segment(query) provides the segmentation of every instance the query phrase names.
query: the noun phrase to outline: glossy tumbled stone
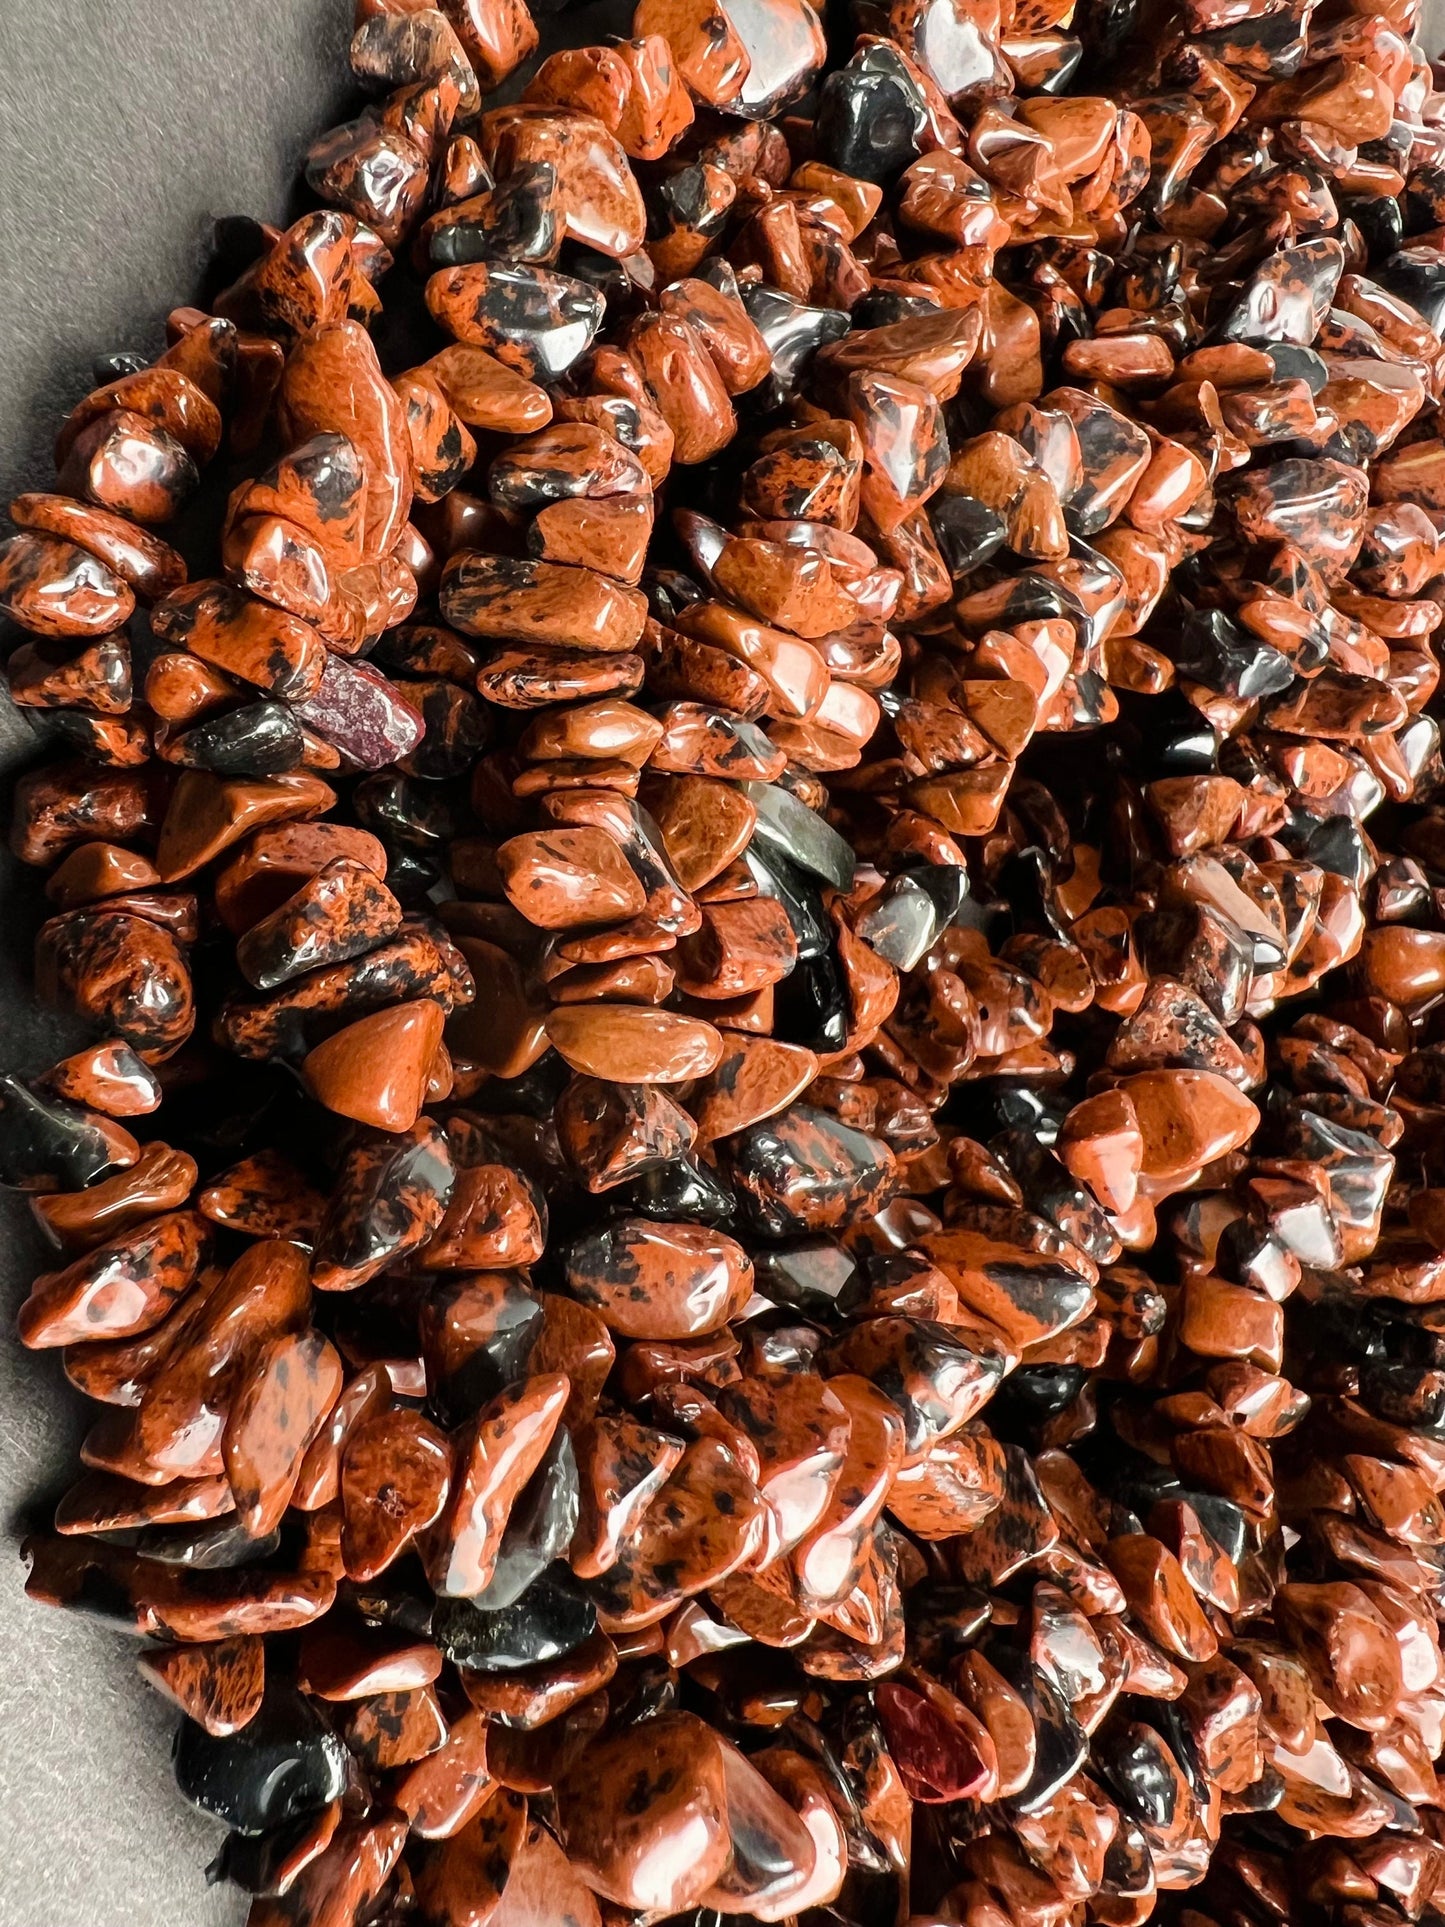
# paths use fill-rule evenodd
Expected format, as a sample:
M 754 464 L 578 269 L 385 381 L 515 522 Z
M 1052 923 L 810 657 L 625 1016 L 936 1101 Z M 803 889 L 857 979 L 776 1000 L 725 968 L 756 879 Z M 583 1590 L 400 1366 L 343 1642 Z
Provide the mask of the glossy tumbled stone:
M 524 563 L 464 552 L 449 563 L 441 594 L 442 610 L 453 626 L 474 637 L 561 649 L 591 649 L 611 654 L 629 651 L 642 635 L 647 610 L 641 597 L 593 571 L 543 563 Z
M 846 890 L 852 886 L 856 858 L 847 843 L 817 811 L 808 808 L 802 801 L 775 783 L 748 779 L 745 793 L 757 812 L 757 835 L 763 843 L 811 874 Z
M 835 1226 L 885 1203 L 892 1187 L 895 1160 L 885 1144 L 808 1105 L 796 1105 L 776 1119 L 752 1126 L 729 1144 L 730 1159 L 737 1184 L 758 1229 L 775 1238 Z
M 744 851 L 755 824 L 756 812 L 734 788 L 701 776 L 681 776 L 651 798 L 652 812 L 662 834 L 668 858 L 685 889 L 694 890 L 711 881 Z
M 567 929 L 575 926 L 618 921 L 643 911 L 646 893 L 616 843 L 599 828 L 560 828 L 515 838 L 498 848 L 497 862 L 509 899 L 529 921 L 549 929 Z
M 156 854 L 157 866 L 166 882 L 176 882 L 189 876 L 249 834 L 269 824 L 318 814 L 330 805 L 334 792 L 317 778 L 306 773 L 250 778 L 227 778 L 192 769 L 183 773 L 171 795 Z
M 750 720 L 702 704 L 674 703 L 663 713 L 663 733 L 649 760 L 655 769 L 703 778 L 771 781 L 782 769 L 787 759 Z M 751 805 L 746 820 L 749 836 L 757 824 L 757 808 Z M 672 788 L 665 798 L 661 821 L 674 813 L 668 808 Z M 738 807 L 736 803 L 722 806 L 730 813 Z M 749 799 L 743 794 L 737 801 L 747 804 Z M 710 820 L 717 827 L 717 816 Z
M 902 1316 L 883 1316 L 860 1321 L 838 1347 L 837 1361 L 844 1371 L 890 1385 L 889 1396 L 903 1417 L 905 1453 L 912 1459 L 928 1451 L 934 1442 L 959 1431 L 986 1403 L 1009 1368 L 1011 1355 L 999 1337 L 962 1323 L 958 1328 Z
M 460 1927 L 479 1918 L 496 1919 L 525 1830 L 527 1803 L 521 1794 L 493 1787 L 481 1810 L 464 1825 L 449 1831 L 445 1843 L 427 1859 L 416 1888 L 429 1917 L 447 1927 Z
M 223 1458 L 240 1519 L 253 1538 L 261 1539 L 275 1528 L 291 1500 L 308 1446 L 340 1395 L 343 1377 L 342 1362 L 329 1340 L 314 1332 L 283 1335 L 262 1347 L 249 1372 L 237 1382 L 222 1442 Z
M 364 116 L 351 123 L 342 123 L 312 145 L 307 157 L 306 178 L 316 195 L 331 203 L 343 205 L 371 223 L 383 240 L 393 245 L 401 239 L 415 217 L 425 192 L 427 172 L 420 151 L 404 136 L 381 127 Z
M 1366 1595 L 1350 1583 L 1292 1583 L 1280 1588 L 1279 1612 L 1316 1689 L 1342 1720 L 1367 1730 L 1377 1729 L 1389 1720 L 1401 1690 L 1398 1651 Z
M 544 390 L 483 349 L 457 341 L 429 359 L 418 371 L 421 378 L 437 383 L 455 415 L 470 428 L 521 434 L 545 427 L 553 408 Z
M 160 1648 L 144 1655 L 138 1663 L 144 1677 L 208 1733 L 221 1737 L 238 1731 L 253 1719 L 262 1705 L 265 1678 L 262 1642 L 255 1638 L 240 1637 L 197 1646 Z
M 1006 1463 L 1002 1448 L 992 1439 L 961 1434 L 935 1443 L 925 1458 L 900 1470 L 887 1494 L 888 1509 L 908 1529 L 923 1539 L 946 1538 L 971 1529 L 1002 1501 Z
M 600 1415 L 578 1435 L 576 1445 L 581 1497 L 579 1520 L 567 1559 L 580 1578 L 595 1578 L 614 1564 L 624 1541 L 629 1538 L 685 1451 L 685 1442 L 625 1415 Z
M 117 1118 L 150 1114 L 161 1102 L 161 1090 L 153 1072 L 126 1043 L 101 1043 L 61 1061 L 47 1075 L 47 1086 L 59 1096 Z
M 419 1323 L 419 1336 L 434 1408 L 448 1417 L 465 1418 L 525 1373 L 539 1342 L 553 1300 L 541 1301 L 519 1274 L 511 1272 L 464 1273 L 435 1285 Z M 459 1120 L 453 1118 L 451 1136 L 455 1143 Z
M 20 1311 L 17 1324 L 24 1344 L 48 1348 L 88 1338 L 131 1336 L 159 1322 L 192 1281 L 206 1251 L 209 1234 L 203 1220 L 190 1213 L 168 1213 L 147 1220 L 87 1253 L 62 1271 L 40 1274 Z
M 721 1744 L 704 1722 L 691 1715 L 668 1712 L 591 1751 L 587 1774 L 565 1779 L 556 1791 L 563 1842 L 590 1885 L 620 1906 L 670 1913 L 697 1902 L 723 1871 L 732 1853 L 727 1821 L 727 1791 Z
M 426 731 L 426 716 L 406 695 L 402 685 L 391 683 L 368 664 L 329 653 L 317 688 L 296 710 L 303 723 L 362 769 L 378 769 L 415 751 Z
M 1127 1210 L 1134 1200 L 1143 1163 L 1143 1138 L 1131 1100 L 1125 1091 L 1103 1093 L 1075 1107 L 1063 1125 L 1059 1155 L 1075 1177 L 1087 1184 L 1106 1209 Z
M 98 1586 L 106 1599 L 102 1615 L 117 1629 L 192 1643 L 243 1634 L 295 1630 L 322 1615 L 335 1598 L 335 1579 L 325 1572 L 289 1572 L 251 1568 L 191 1568 L 182 1563 L 120 1551 L 97 1540 L 28 1538 L 23 1549 L 31 1568 L 26 1587 L 31 1597 L 56 1605 L 80 1606 L 95 1599 Z M 230 1529 L 220 1529 L 223 1544 Z
M 57 476 L 62 489 L 81 495 L 97 506 L 148 525 L 171 520 L 198 484 L 198 468 L 185 446 L 165 428 L 129 408 L 118 407 L 94 417 L 71 441 Z
M 99 1130 L 99 1121 L 66 1106 L 45 1106 L 14 1079 L 0 1082 L 0 1126 L 7 1120 L 24 1132 L 28 1162 L 5 1182 L 34 1193 L 31 1208 L 52 1246 L 69 1252 L 82 1251 L 108 1233 L 130 1228 L 156 1213 L 173 1210 L 187 1202 L 198 1176 L 195 1159 L 160 1142 L 151 1142 L 133 1158 Z M 32 1104 L 48 1122 L 62 1125 L 57 1141 L 28 1141 L 33 1124 Z M 36 1158 L 50 1162 L 61 1151 L 78 1159 L 74 1168 L 35 1166 Z M 17 1147 L 0 1136 L 0 1144 L 12 1155 Z M 28 1103 L 16 1103 L 21 1093 Z
M 629 1337 L 663 1339 L 697 1337 L 724 1325 L 752 1296 L 752 1265 L 735 1240 L 704 1227 L 624 1218 L 575 1242 L 567 1250 L 565 1263 L 568 1286 L 582 1302 L 595 1308 L 612 1330 Z
M 559 1141 L 591 1192 L 601 1193 L 667 1165 L 690 1152 L 698 1134 L 691 1118 L 655 1086 L 614 1083 L 578 1075 L 559 1099 L 555 1115 Z
M 185 580 L 186 569 L 183 559 L 157 536 L 103 509 L 58 495 L 26 494 L 11 502 L 9 513 L 17 528 L 33 530 L 68 541 L 100 560 L 116 576 L 130 585 L 139 600 L 150 603 Z
M 455 1170 L 443 1131 L 425 1117 L 410 1128 L 385 1137 L 378 1133 L 360 1135 L 348 1152 L 317 1239 L 313 1280 L 320 1289 L 352 1290 L 404 1252 L 422 1243 L 440 1224 L 455 1182 Z
M 708 1001 L 734 998 L 758 991 L 789 976 L 797 958 L 797 940 L 785 908 L 770 897 L 709 905 L 703 912 L 701 930 L 680 940 L 675 968 L 680 986 L 690 996 Z
M 22 532 L 0 546 L 0 607 L 13 621 L 39 635 L 65 639 L 105 634 L 122 626 L 135 606 L 135 595 L 124 580 L 116 576 L 102 559 L 58 537 Z
M 626 1083 L 653 1082 L 671 1084 L 706 1075 L 717 1066 L 722 1050 L 722 1036 L 711 1024 L 679 1014 L 623 1004 L 586 1004 L 554 1009 L 546 1021 L 546 1035 L 572 1069 L 605 1080 Z
M 309 970 L 348 959 L 378 945 L 396 933 L 402 921 L 402 910 L 377 876 L 362 863 L 343 857 L 325 865 L 282 906 L 249 928 L 237 948 L 238 963 L 251 984 L 267 991 Z
M 1357 550 L 1362 529 L 1364 490 L 1359 472 L 1335 461 L 1298 459 L 1274 464 L 1263 477 L 1242 482 L 1235 501 L 1235 513 L 1242 532 L 1251 540 L 1290 540 L 1331 569 L 1347 567 Z
M 331 565 L 341 568 L 360 562 L 363 556 L 364 481 L 362 452 L 344 433 L 325 429 L 303 439 L 247 485 L 234 510 L 255 517 L 272 517 L 282 526 L 296 526 L 317 543 Z
M 18 706 L 60 713 L 56 719 L 61 727 L 93 728 L 101 741 L 106 740 L 102 716 L 121 716 L 131 707 L 132 687 L 130 656 L 124 637 L 107 637 L 77 651 L 75 641 L 50 640 L 24 645 L 10 656 L 6 671 L 12 699 Z M 134 760 L 128 748 L 106 758 L 121 763 Z M 86 723 L 69 711 L 100 712 Z M 119 723 L 112 725 L 118 732 L 126 727 Z
M 384 1130 L 405 1131 L 417 1122 L 443 1032 L 444 1014 L 440 1005 L 424 998 L 364 1017 L 328 1038 L 308 1054 L 300 1069 L 313 1094 L 330 1110 Z
M 412 1831 L 422 1840 L 449 1839 L 463 1833 L 479 1812 L 496 1799 L 499 1788 L 486 1763 L 487 1725 L 479 1714 L 467 1712 L 451 1719 L 441 1744 L 429 1751 L 391 1782 L 391 1800 L 408 1819 Z
M 732 1856 L 731 1861 L 705 1898 L 724 1907 L 745 1907 L 761 1920 L 780 1916 L 782 1909 L 805 1894 L 816 1870 L 816 1850 L 813 1837 L 791 1805 L 730 1741 L 721 1741 Z
M 258 1713 L 235 1735 L 211 1736 L 190 1722 L 181 1727 L 175 1750 L 175 1774 L 182 1792 L 202 1809 L 244 1830 L 259 1832 L 322 1807 L 340 1795 L 345 1784 L 347 1756 L 343 1745 L 295 1689 L 278 1685 L 269 1689 Z
M 447 1727 L 434 1690 L 427 1686 L 371 1693 L 351 1703 L 345 1730 L 347 1746 L 365 1766 L 381 1769 L 407 1765 L 432 1753 L 445 1741 Z
M 816 1074 L 819 1061 L 811 1051 L 770 1039 L 733 1034 L 725 1040 L 721 1062 L 693 1095 L 691 1102 L 700 1137 L 705 1141 L 727 1138 L 789 1107 L 801 1095 Z
M 427 285 L 427 304 L 433 316 L 465 345 L 488 350 L 504 365 L 529 379 L 558 380 L 589 347 L 602 319 L 603 300 L 590 286 L 570 277 L 527 265 L 477 264 L 441 269 Z
M 576 1529 L 579 1515 L 579 1475 L 569 1433 L 560 1428 L 553 1436 L 542 1459 L 518 1495 L 510 1511 L 493 1570 L 484 1594 L 489 1610 L 502 1610 L 514 1605 L 555 1561 L 566 1553 Z
M 402 401 L 382 375 L 377 353 L 366 331 L 357 322 L 345 321 L 317 329 L 302 339 L 288 360 L 279 398 L 282 417 L 295 443 L 321 434 L 342 436 L 359 452 L 364 468 L 361 514 L 361 560 L 387 555 L 408 515 L 412 497 L 411 468 Z
M 565 1374 L 545 1374 L 510 1388 L 479 1413 L 460 1443 L 446 1510 L 439 1521 L 429 1555 L 429 1570 L 438 1591 L 451 1596 L 468 1597 L 484 1594 L 496 1568 L 512 1506 L 546 1453 L 570 1388 Z
M 1255 1106 L 1229 1083 L 1210 1071 L 1147 1071 L 1129 1079 L 1124 1088 L 1133 1105 L 1143 1143 L 1141 1173 L 1151 1178 L 1172 1178 L 1184 1175 L 1244 1142 L 1254 1128 L 1258 1114 Z
M 297 1917 L 319 1919 L 349 1908 L 354 1918 L 371 1906 L 382 1892 L 406 1842 L 407 1829 L 404 1815 L 382 1809 L 374 1814 L 342 1820 L 324 1851 L 303 1869 L 283 1900 L 258 1902 L 251 1911 L 256 1927 L 277 1927 Z
M 1143 1533 L 1110 1542 L 1107 1558 L 1141 1627 L 1170 1653 L 1196 1663 L 1211 1658 L 1218 1643 L 1178 1562 L 1165 1546 Z
M 110 1197 L 97 1205 L 81 1188 L 91 1186 L 103 1191 L 105 1184 L 141 1161 L 140 1149 L 130 1134 L 94 1112 L 60 1098 L 42 1095 L 9 1076 L 0 1079 L 0 1179 L 6 1186 L 33 1193 L 63 1193 L 63 1198 L 37 1205 L 43 1224 L 55 1219 L 53 1234 L 64 1243 L 63 1226 L 72 1215 L 77 1230 L 96 1220 L 105 1224 Z M 134 1187 L 143 1214 L 182 1201 L 190 1183 L 181 1186 L 178 1197 L 160 1196 L 153 1205 L 144 1179 Z
M 489 1611 L 467 1598 L 440 1600 L 433 1619 L 433 1634 L 447 1656 L 463 1671 L 510 1673 L 541 1665 L 572 1653 L 594 1635 L 598 1622 L 597 1610 L 563 1568 L 552 1568 L 535 1581 L 515 1604 Z
M 522 1265 L 537 1261 L 546 1245 L 548 1207 L 538 1184 L 508 1159 L 501 1145 L 473 1117 L 458 1112 L 448 1120 L 447 1132 L 457 1177 L 445 1217 L 418 1260 L 427 1271 L 449 1271 L 461 1268 Z
M 673 434 L 675 462 L 694 466 L 715 454 L 732 438 L 737 420 L 727 388 L 698 331 L 678 315 L 663 313 L 641 317 L 629 331 L 627 346 L 642 375 L 651 399 Z
M 1237 341 L 1282 341 L 1308 345 L 1314 338 L 1330 304 L 1346 261 L 1338 241 L 1322 236 L 1267 256 L 1248 281 L 1239 304 L 1223 323 L 1221 332 L 1226 339 Z
M 348 1575 L 361 1582 L 376 1578 L 412 1539 L 435 1523 L 448 1494 L 452 1469 L 446 1436 L 419 1413 L 379 1411 L 357 1424 L 342 1448 L 339 1479 L 342 1518 L 341 1548 Z
M 933 1805 L 987 1792 L 996 1779 L 988 1731 L 957 1701 L 947 1710 L 908 1685 L 886 1680 L 877 1690 L 879 1712 L 892 1754 L 909 1791 L 918 1800 Z M 934 1688 L 946 1704 L 953 1696 Z
M 44 925 L 37 941 L 37 973 L 42 993 L 51 1002 L 76 1011 L 122 1037 L 148 1062 L 170 1056 L 188 1038 L 195 1023 L 191 976 L 182 949 L 170 933 L 146 919 L 113 912 L 105 914 L 77 912 Z
M 556 169 L 559 199 L 567 238 L 619 259 L 636 252 L 645 238 L 645 214 L 642 197 L 620 145 L 605 126 L 581 113 L 560 114 L 544 107 L 523 105 L 493 111 L 485 118 L 483 139 L 488 157 L 500 177 L 542 160 Z
M 846 410 L 862 438 L 864 452 L 863 505 L 881 531 L 889 534 L 940 487 L 948 468 L 948 445 L 939 405 L 932 393 L 913 382 L 871 373 L 849 375 L 845 399 Z
M 859 1376 L 842 1374 L 829 1379 L 828 1389 L 847 1414 L 849 1428 L 842 1466 L 821 1514 L 795 1550 L 793 1561 L 800 1604 L 806 1611 L 834 1607 L 847 1599 L 861 1582 L 867 1562 L 871 1533 L 902 1461 L 905 1434 L 900 1413 L 888 1397 Z
M 721 1440 L 704 1437 L 689 1446 L 638 1524 L 620 1546 L 615 1561 L 588 1584 L 605 1628 L 615 1631 L 646 1626 L 663 1619 L 681 1601 L 726 1578 L 762 1549 L 768 1535 L 770 1515 L 760 1492 L 732 1451 Z
M 788 1552 L 818 1524 L 839 1481 L 852 1426 L 847 1409 L 817 1374 L 800 1373 L 777 1381 L 744 1378 L 719 1393 L 718 1408 L 753 1442 L 759 1457 L 758 1485 L 771 1511 L 779 1550 Z
M 847 66 L 828 76 L 819 105 L 819 156 L 838 169 L 868 181 L 885 182 L 898 174 L 917 154 L 926 116 L 919 90 L 892 47 L 877 43 L 854 56 Z
M 304 701 L 316 693 L 327 660 L 321 637 L 310 624 L 221 583 L 200 582 L 172 592 L 155 608 L 151 622 L 162 639 L 179 648 L 189 649 L 214 666 L 285 700 Z
M 379 880 L 384 880 L 388 859 L 383 845 L 366 831 L 329 822 L 297 822 L 260 830 L 250 837 L 216 875 L 217 910 L 229 930 L 238 935 L 282 905 L 331 862 L 346 857 L 362 865 Z

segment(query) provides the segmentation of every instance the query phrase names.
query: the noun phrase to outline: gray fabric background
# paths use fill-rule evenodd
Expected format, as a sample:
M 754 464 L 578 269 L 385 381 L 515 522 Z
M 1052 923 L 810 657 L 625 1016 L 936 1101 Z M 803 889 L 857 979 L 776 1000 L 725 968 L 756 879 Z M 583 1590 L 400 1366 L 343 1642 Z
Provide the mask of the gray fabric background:
M 0 0 L 0 500 L 51 481 L 49 446 L 59 420 L 87 389 L 92 356 L 119 348 L 159 349 L 164 312 L 195 294 L 213 218 L 230 212 L 284 218 L 302 150 L 344 101 L 350 0 Z M 83 1423 L 54 1358 L 24 1354 L 12 1338 L 13 1312 L 41 1258 L 26 1207 L 0 1192 L 0 1927 L 233 1927 L 246 1911 L 235 1890 L 206 1890 L 202 1871 L 221 1833 L 178 1799 L 167 1768 L 173 1717 L 139 1680 L 128 1643 L 88 1622 L 25 1601 L 15 1541 L 64 1488 Z M 0 1067 L 29 1075 L 49 1065 L 65 1048 L 65 1023 L 29 1006 L 30 941 L 42 903 L 35 880 L 0 853 Z M 614 0 L 549 23 L 548 42 L 578 44 L 626 26 Z M 28 727 L 0 697 L 0 781 L 6 785 L 35 752 Z M 1427 0 L 1428 46 L 1440 46 L 1445 0 Z

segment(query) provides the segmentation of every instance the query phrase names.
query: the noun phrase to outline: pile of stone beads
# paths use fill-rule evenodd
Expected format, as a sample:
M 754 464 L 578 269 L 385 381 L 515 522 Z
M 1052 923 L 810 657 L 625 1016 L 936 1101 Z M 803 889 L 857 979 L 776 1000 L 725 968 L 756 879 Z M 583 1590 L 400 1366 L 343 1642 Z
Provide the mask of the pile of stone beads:
M 0 556 L 10 690 L 52 752 L 17 786 L 11 848 L 45 875 L 37 993 L 76 1022 L 72 1055 L 0 1087 L 0 1181 L 27 1192 L 54 1254 L 18 1321 L 94 1407 L 77 1480 L 26 1549 L 33 1597 L 94 1614 L 137 1639 L 141 1673 L 179 1708 L 177 1782 L 228 1830 L 211 1872 L 251 1894 L 250 1927 L 713 1927 L 727 1916 L 821 1927 L 1135 1927 L 1392 1927 L 1445 1915 L 1445 878 L 1445 791 L 1432 638 L 1445 619 L 1445 98 L 1418 40 L 1420 0 L 835 0 L 639 0 L 628 40 L 547 53 L 522 0 L 360 0 L 350 61 L 372 101 L 307 155 L 313 210 L 287 230 L 230 220 L 209 307 L 173 311 L 161 355 L 112 354 L 58 432 L 56 492 L 20 496 Z M 160 536 L 210 471 L 182 549 Z

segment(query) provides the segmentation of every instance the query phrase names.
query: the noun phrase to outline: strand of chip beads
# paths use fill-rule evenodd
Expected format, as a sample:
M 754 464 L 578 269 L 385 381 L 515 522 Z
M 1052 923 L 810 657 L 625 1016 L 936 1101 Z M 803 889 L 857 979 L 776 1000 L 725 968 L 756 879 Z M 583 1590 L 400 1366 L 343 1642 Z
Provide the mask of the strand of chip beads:
M 704 10 L 643 3 L 630 42 L 551 55 L 516 106 L 474 116 L 533 41 L 521 8 L 362 9 L 352 64 L 387 100 L 312 149 L 307 180 L 331 211 L 229 237 L 252 256 L 212 316 L 178 310 L 160 367 L 117 365 L 61 433 L 61 496 L 21 498 L 1 567 L 7 613 L 38 637 L 10 659 L 11 685 L 83 759 L 21 787 L 15 845 L 54 871 L 38 981 L 106 1038 L 5 1097 L 5 1153 L 69 1265 L 39 1281 L 21 1321 L 104 1409 L 52 1537 L 31 1543 L 33 1592 L 106 1610 L 150 1638 L 142 1670 L 183 1707 L 181 1786 L 234 1827 L 222 1861 L 263 1922 L 697 1916 L 1139 1921 L 1181 1887 L 1196 1919 L 1417 1918 L 1432 1905 L 1438 1712 L 1433 1007 L 1445 982 L 1433 874 L 1436 407 L 1440 370 L 1435 95 L 1410 14 L 1236 21 L 1203 7 L 1131 61 L 1119 16 L 982 18 L 950 0 L 880 12 L 800 117 L 827 46 L 807 5 Z M 281 449 L 228 503 L 221 579 L 196 584 L 154 535 L 220 441 L 236 458 Z M 393 251 L 408 241 L 451 345 L 389 381 L 366 334 Z M 144 706 L 133 703 L 124 624 L 151 603 Z M 194 1043 L 190 948 L 220 995 L 212 1039 Z M 165 1096 L 175 1149 L 128 1134 Z M 1120 96 L 1065 92 L 1080 70 Z

